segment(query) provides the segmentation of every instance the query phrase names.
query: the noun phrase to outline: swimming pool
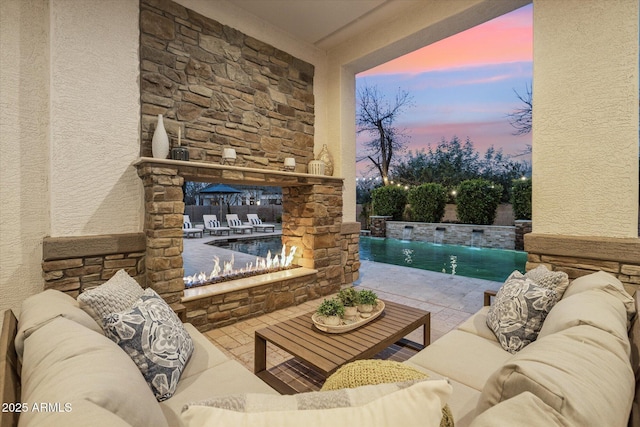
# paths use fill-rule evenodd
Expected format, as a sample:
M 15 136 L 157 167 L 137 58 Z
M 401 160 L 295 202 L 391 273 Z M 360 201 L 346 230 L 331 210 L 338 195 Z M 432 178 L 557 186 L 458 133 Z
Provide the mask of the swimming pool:
M 360 259 L 409 267 L 451 274 L 453 269 L 457 275 L 496 281 L 504 281 L 515 269 L 524 273 L 527 256 L 526 252 L 498 249 L 481 248 L 423 242 L 360 236 Z
M 282 247 L 281 236 L 274 236 L 274 237 L 247 239 L 241 239 L 229 241 L 224 241 L 212 242 L 210 244 L 234 251 L 256 256 L 266 257 L 268 252 L 271 251 L 272 256 L 280 254 Z

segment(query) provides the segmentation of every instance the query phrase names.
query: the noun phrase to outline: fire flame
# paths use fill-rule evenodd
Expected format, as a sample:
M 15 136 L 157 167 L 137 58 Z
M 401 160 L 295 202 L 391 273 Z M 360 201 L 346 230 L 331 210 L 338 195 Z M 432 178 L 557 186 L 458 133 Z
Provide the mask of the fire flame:
M 271 251 L 268 252 L 266 257 L 256 257 L 255 265 L 251 262 L 246 264 L 243 268 L 236 269 L 234 266 L 234 256 L 232 255 L 230 261 L 224 261 L 221 266 L 219 257 L 215 256 L 213 260 L 214 266 L 209 276 L 204 272 L 200 272 L 183 278 L 185 286 L 189 287 L 201 285 L 211 282 L 213 283 L 232 276 L 250 274 L 250 275 L 266 273 L 271 271 L 291 267 L 297 247 L 292 245 L 287 256 L 286 245 L 283 245 L 280 255 L 276 255 L 272 257 Z

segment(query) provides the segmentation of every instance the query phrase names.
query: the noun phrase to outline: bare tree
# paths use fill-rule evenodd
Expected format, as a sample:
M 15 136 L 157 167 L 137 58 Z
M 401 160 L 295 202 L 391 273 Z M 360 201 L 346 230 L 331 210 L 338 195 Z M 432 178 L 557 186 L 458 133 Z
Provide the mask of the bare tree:
M 357 132 L 369 134 L 372 138 L 369 142 L 365 143 L 366 155 L 358 160 L 370 159 L 374 167 L 379 173 L 384 185 L 388 185 L 389 169 L 395 153 L 403 151 L 406 146 L 408 138 L 405 134 L 404 130 L 394 126 L 394 122 L 403 111 L 412 105 L 412 98 L 407 91 L 399 89 L 395 96 L 393 103 L 389 103 L 381 92 L 379 92 L 376 86 L 365 86 L 358 91 L 358 107 L 356 116 Z
M 532 88 L 530 83 L 526 87 L 526 93 L 521 95 L 517 90 L 513 89 L 517 97 L 522 103 L 520 107 L 516 109 L 511 113 L 507 115 L 511 126 L 515 128 L 514 135 L 522 135 L 530 133 L 532 129 Z

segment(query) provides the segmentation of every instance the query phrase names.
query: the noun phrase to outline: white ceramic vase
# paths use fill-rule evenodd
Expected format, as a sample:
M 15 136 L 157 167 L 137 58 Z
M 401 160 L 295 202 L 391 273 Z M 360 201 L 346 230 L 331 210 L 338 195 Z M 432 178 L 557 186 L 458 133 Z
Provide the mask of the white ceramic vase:
M 152 153 L 154 158 L 162 159 L 166 159 L 169 153 L 169 139 L 163 123 L 163 118 L 162 114 L 158 114 L 158 121 L 153 135 L 152 142 Z

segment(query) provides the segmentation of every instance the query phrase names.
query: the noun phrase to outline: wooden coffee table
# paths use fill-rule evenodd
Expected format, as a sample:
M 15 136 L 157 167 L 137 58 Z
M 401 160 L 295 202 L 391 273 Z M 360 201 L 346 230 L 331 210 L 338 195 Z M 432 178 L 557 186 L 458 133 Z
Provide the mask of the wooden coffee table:
M 370 358 L 395 343 L 400 342 L 404 345 L 419 350 L 430 344 L 430 312 L 391 302 L 385 301 L 385 310 L 378 318 L 352 331 L 339 334 L 324 333 L 316 328 L 311 319 L 313 312 L 255 331 L 254 373 L 273 388 L 282 394 L 296 394 L 294 389 L 267 370 L 267 342 L 274 344 L 292 355 L 321 374 L 325 379 L 343 365 L 354 360 Z M 404 339 L 405 335 L 423 326 L 423 345 Z

